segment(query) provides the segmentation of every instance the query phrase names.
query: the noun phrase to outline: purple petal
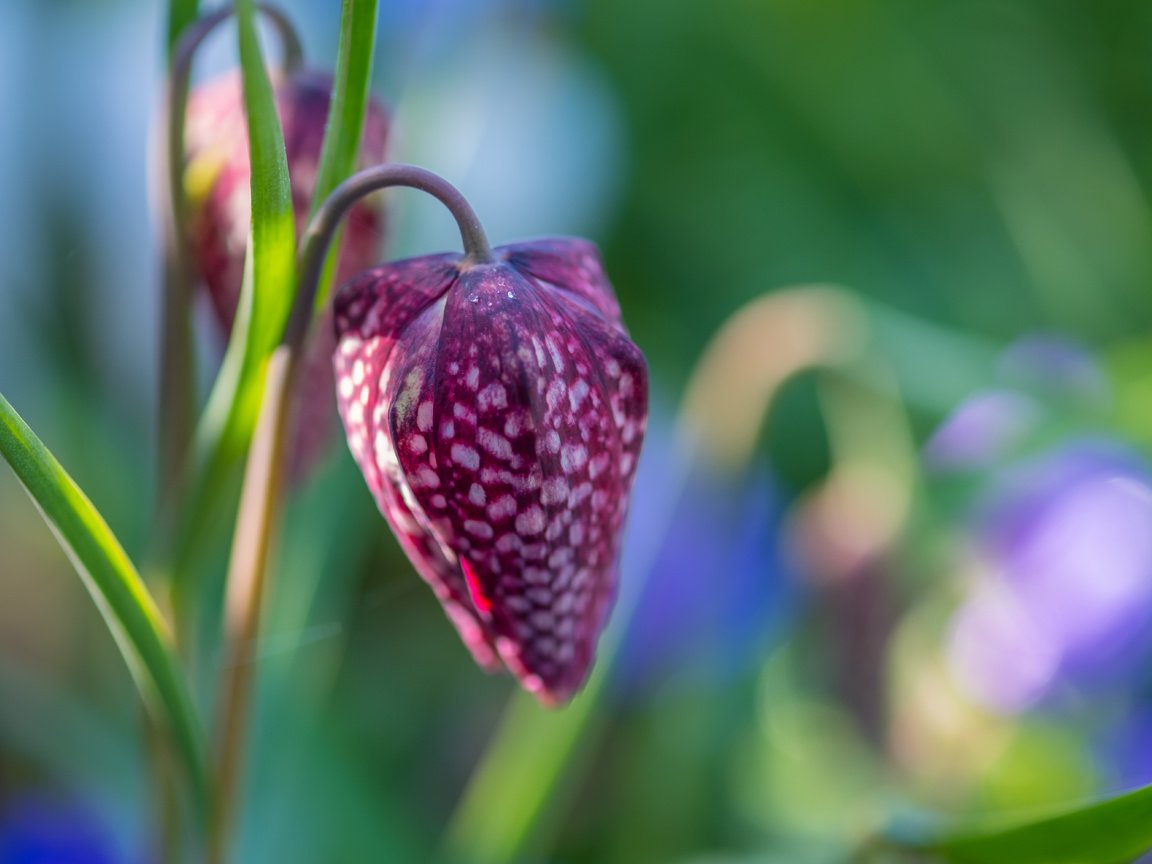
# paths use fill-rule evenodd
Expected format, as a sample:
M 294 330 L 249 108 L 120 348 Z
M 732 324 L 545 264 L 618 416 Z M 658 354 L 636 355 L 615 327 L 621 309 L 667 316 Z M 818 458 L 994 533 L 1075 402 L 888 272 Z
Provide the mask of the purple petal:
M 613 411 L 617 388 L 606 384 L 601 371 L 609 366 L 634 387 L 643 374 L 638 355 L 616 331 L 605 341 L 600 317 L 532 284 L 510 267 L 501 265 L 470 269 L 448 295 L 436 369 L 433 448 L 446 498 L 435 514 L 451 523 L 443 535 L 469 567 L 474 601 L 491 628 L 502 657 L 528 688 L 549 701 L 565 701 L 584 682 L 594 654 L 594 647 L 615 589 L 618 543 L 635 461 L 634 447 L 625 447 Z M 632 422 L 631 444 L 639 447 L 637 423 L 620 412 L 620 424 Z M 424 496 L 431 504 L 439 503 L 435 495 Z
M 596 245 L 582 239 L 564 237 L 560 238 L 547 238 L 496 248 L 496 253 L 503 256 L 517 271 L 534 278 L 537 282 L 562 289 L 581 296 L 610 321 L 617 324 L 621 322 L 620 309 L 603 269 Z
M 417 316 L 445 294 L 459 275 L 457 255 L 445 254 L 401 260 L 367 270 L 344 285 L 337 293 L 335 299 L 335 329 L 338 340 L 353 335 L 363 339 L 378 337 L 383 338 L 386 353 Z

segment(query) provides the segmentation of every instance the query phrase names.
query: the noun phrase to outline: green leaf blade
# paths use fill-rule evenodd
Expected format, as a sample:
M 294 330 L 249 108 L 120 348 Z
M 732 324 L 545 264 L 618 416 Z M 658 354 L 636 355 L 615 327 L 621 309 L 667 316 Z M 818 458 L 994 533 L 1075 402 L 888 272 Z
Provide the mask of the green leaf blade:
M 942 832 L 935 836 L 906 838 L 898 835 L 887 838 L 887 843 L 894 849 L 931 856 L 932 860 L 957 864 L 1126 864 L 1152 848 L 1152 785 L 1108 799 L 1035 819 L 1004 826 Z
M 317 174 L 316 184 L 310 212 L 314 215 L 327 196 L 354 170 L 369 99 L 378 10 L 378 0 L 343 0 L 340 38 L 331 104 Z
M 343 0 L 340 36 L 332 95 L 310 214 L 314 215 L 331 192 L 355 170 L 369 97 L 377 26 L 378 0 Z M 322 309 L 330 293 L 340 241 L 338 237 L 329 251 L 323 278 L 315 299 L 315 309 Z
M 239 0 L 236 9 L 243 90 L 249 135 L 251 227 L 240 301 L 221 370 L 215 382 L 194 437 L 194 469 L 177 542 L 174 589 L 181 598 L 187 593 L 191 557 L 202 536 L 206 520 L 220 505 L 224 490 L 249 448 L 263 391 L 266 360 L 281 338 L 295 297 L 295 218 L 285 144 L 272 88 L 265 65 L 255 25 L 255 10 L 253 0 Z
M 248 119 L 249 147 L 251 170 L 251 204 L 252 226 L 249 248 L 253 286 L 245 367 L 250 373 L 260 366 L 280 339 L 295 293 L 295 224 L 291 185 L 284 140 L 273 92 L 257 35 L 253 0 L 239 0 L 236 9 L 245 107 Z
M 0 451 L 42 514 L 81 577 L 117 643 L 147 706 L 170 732 L 183 761 L 202 813 L 207 799 L 208 779 L 205 741 L 186 682 L 175 655 L 165 622 L 142 580 L 104 519 L 43 443 L 37 437 L 4 397 L 0 394 Z

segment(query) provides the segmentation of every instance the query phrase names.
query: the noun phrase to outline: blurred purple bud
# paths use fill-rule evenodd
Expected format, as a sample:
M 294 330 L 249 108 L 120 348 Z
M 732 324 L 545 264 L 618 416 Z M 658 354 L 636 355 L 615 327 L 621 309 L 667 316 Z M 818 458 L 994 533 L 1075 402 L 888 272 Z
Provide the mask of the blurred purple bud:
M 928 441 L 924 451 L 925 462 L 930 469 L 943 472 L 985 468 L 1003 458 L 1033 430 L 1040 418 L 1041 408 L 1033 399 L 1019 393 L 1005 390 L 993 390 L 975 394 L 966 400 L 949 416 Z
M 1002 383 L 1025 391 L 1081 400 L 1093 404 L 1106 403 L 1109 393 L 1106 378 L 1095 359 L 1086 348 L 1063 336 L 1055 334 L 1035 334 L 1018 339 L 1004 351 L 999 363 L 999 372 Z
M 974 394 L 962 403 L 935 432 L 925 447 L 924 456 L 928 469 L 944 472 L 986 469 L 1015 453 L 1043 421 L 1046 403 L 1064 410 L 1071 401 L 1098 408 L 1107 402 L 1108 389 L 1105 377 L 1094 359 L 1086 350 L 1064 337 L 1053 335 L 1031 335 L 1017 340 L 1002 353 L 999 366 L 1000 387 Z
M 187 123 L 188 192 L 193 208 L 191 224 L 196 262 L 221 330 L 231 330 L 240 297 L 251 218 L 251 171 L 242 81 L 239 72 L 232 72 L 194 88 L 189 96 Z M 313 70 L 298 70 L 285 79 L 274 79 L 275 97 L 283 129 L 298 235 L 306 228 L 318 171 L 333 84 L 330 74 Z M 378 261 L 385 231 L 383 215 L 367 200 L 352 209 L 342 242 L 334 284 L 341 284 Z M 389 114 L 378 101 L 369 99 L 358 158 L 360 168 L 384 161 L 390 126 Z
M 196 87 L 189 96 L 186 138 L 191 225 L 196 263 L 220 329 L 226 333 L 232 328 L 240 299 L 251 218 L 251 172 L 242 79 L 237 71 Z M 298 236 L 306 228 L 317 178 L 333 83 L 329 73 L 300 69 L 285 79 L 274 79 L 276 104 L 282 124 Z M 296 418 L 288 445 L 290 481 L 301 482 L 323 454 L 336 424 L 330 406 L 335 402 L 329 361 L 335 346 L 329 307 L 325 309 L 306 347 L 300 384 L 293 406 Z M 385 221 L 378 207 L 365 200 L 351 210 L 343 236 L 333 284 L 338 285 L 377 262 L 385 236 Z M 389 114 L 377 100 L 368 100 L 358 157 L 360 168 L 385 160 L 390 125 Z

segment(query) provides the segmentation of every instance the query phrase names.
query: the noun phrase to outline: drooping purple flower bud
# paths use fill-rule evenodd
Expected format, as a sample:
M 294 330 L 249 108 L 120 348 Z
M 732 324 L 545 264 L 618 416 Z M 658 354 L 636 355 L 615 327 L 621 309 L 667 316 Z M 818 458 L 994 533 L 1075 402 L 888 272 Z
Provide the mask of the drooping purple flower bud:
M 194 89 L 189 96 L 186 125 L 186 186 L 193 211 L 190 226 L 198 269 L 208 291 L 216 317 L 225 331 L 231 328 L 239 301 L 251 216 L 251 174 L 242 83 L 239 73 L 230 73 Z M 282 124 L 298 233 L 304 229 L 312 201 L 330 101 L 332 78 L 326 73 L 303 69 L 273 82 L 278 112 Z M 336 275 L 336 285 L 376 263 L 381 252 L 384 226 L 379 209 L 364 201 L 349 214 Z M 366 112 L 359 158 L 361 167 L 384 160 L 389 126 L 386 110 L 371 99 Z
M 190 94 L 186 119 L 187 185 L 192 211 L 189 225 L 197 266 L 221 329 L 228 333 L 235 318 L 241 290 L 251 215 L 251 173 L 241 75 L 232 73 L 197 88 Z M 304 230 L 311 206 L 330 103 L 332 77 L 317 71 L 298 71 L 274 82 L 276 102 L 283 129 L 298 234 Z M 333 344 L 328 318 L 315 327 L 306 352 L 296 403 L 298 422 L 293 425 L 289 467 L 291 478 L 299 480 L 322 453 L 332 434 L 331 412 L 315 410 L 315 406 L 332 404 L 332 380 L 329 367 Z M 378 207 L 363 201 L 349 212 L 338 261 L 335 284 L 339 284 L 380 260 L 385 224 Z M 384 160 L 389 127 L 387 112 L 377 101 L 368 101 L 359 156 L 361 167 Z
M 586 680 L 615 591 L 621 538 L 633 477 L 646 423 L 647 375 L 644 358 L 628 337 L 594 245 L 577 239 L 551 239 L 496 248 L 491 262 L 477 263 L 458 255 L 437 255 L 397 262 L 367 271 L 340 290 L 335 303 L 337 346 L 335 357 L 338 403 L 352 451 L 379 506 L 418 572 L 431 586 L 477 661 L 491 670 L 504 664 L 546 705 L 566 702 Z

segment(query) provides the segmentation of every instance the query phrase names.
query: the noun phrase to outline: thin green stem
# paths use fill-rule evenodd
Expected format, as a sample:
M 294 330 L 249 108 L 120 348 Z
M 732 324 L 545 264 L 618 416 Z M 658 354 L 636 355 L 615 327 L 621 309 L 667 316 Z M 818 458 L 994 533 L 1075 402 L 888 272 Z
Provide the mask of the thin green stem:
M 340 43 L 337 55 L 336 72 L 327 125 L 318 166 L 309 219 L 313 216 L 338 183 L 345 179 L 355 170 L 367 114 L 377 23 L 378 3 L 374 0 L 343 0 Z M 338 231 L 325 260 L 323 277 L 315 296 L 314 307 L 317 312 L 323 309 L 328 299 L 334 278 L 342 233 Z
M 185 29 L 197 19 L 199 12 L 199 0 L 169 0 L 168 9 L 166 46 L 169 59 L 175 54 L 176 45 Z
M 255 666 L 252 654 L 258 635 L 270 553 L 276 532 L 281 499 L 283 453 L 287 427 L 288 408 L 298 365 L 298 353 L 284 344 L 275 350 L 269 361 L 263 401 L 247 464 L 228 575 L 224 623 L 225 664 L 218 702 L 217 790 L 208 858 L 209 864 L 222 864 L 226 859 L 236 813 Z

